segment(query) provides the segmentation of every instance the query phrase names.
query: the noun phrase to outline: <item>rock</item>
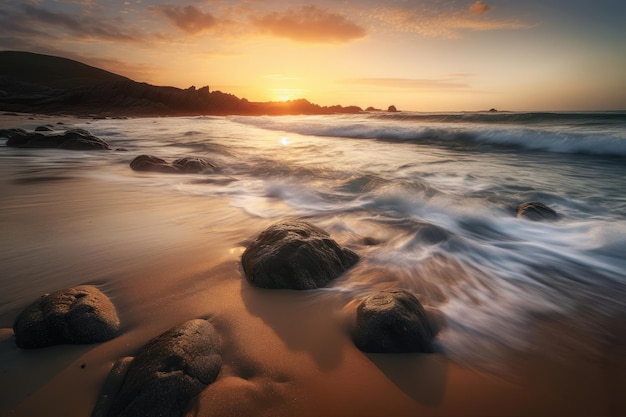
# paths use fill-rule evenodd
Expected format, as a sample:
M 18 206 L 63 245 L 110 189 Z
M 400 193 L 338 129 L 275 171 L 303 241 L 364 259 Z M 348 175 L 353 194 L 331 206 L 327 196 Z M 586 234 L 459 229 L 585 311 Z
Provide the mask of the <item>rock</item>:
M 125 417 L 152 417 L 157 416 L 178 417 L 184 414 L 191 399 L 196 396 L 208 385 L 216 380 L 222 365 L 220 337 L 211 323 L 202 319 L 194 319 L 177 326 L 153 339 L 140 349 L 135 358 L 128 364 L 122 363 L 121 367 L 128 367 L 120 387 L 107 402 L 99 400 L 92 416 Z M 111 387 L 103 394 L 110 398 Z M 108 410 L 99 409 L 98 404 L 106 406 Z M 113 375 L 112 380 L 120 380 L 119 375 Z M 120 373 L 117 365 L 112 372 Z
M 74 344 L 88 344 L 106 341 L 116 337 L 120 328 L 120 324 L 115 307 L 108 298 L 100 290 L 93 286 L 82 285 L 58 291 L 44 296 L 33 303 L 20 313 L 14 322 L 13 329 L 15 333 L 16 345 L 21 348 L 36 348 L 65 343 Z
M 398 112 L 397 108 L 393 105 L 392 105 L 388 107 L 387 111 L 390 112 Z
M 160 158 L 153 156 L 144 154 L 138 156 L 131 161 L 130 166 L 133 170 L 137 171 L 158 172 L 164 172 L 168 173 L 173 172 L 178 172 L 178 169 L 169 164 L 164 160 Z
M 395 353 L 418 352 L 428 353 L 433 352 L 432 342 L 436 332 L 434 327 L 421 304 L 414 295 L 403 289 L 392 289 L 380 291 L 364 299 L 357 308 L 356 328 L 353 334 L 353 340 L 355 344 L 361 351 L 373 353 Z
M 517 206 L 517 218 L 524 218 L 528 220 L 537 221 L 553 221 L 558 219 L 558 213 L 554 210 L 546 205 L 540 202 L 527 202 L 521 204 Z
M 28 132 L 22 129 L 8 129 L 0 131 L 0 135 L 8 138 L 6 146 L 10 147 L 25 148 L 52 148 L 74 150 L 110 150 L 112 149 L 106 141 L 93 135 L 89 132 L 83 129 L 70 129 L 61 134 L 44 134 L 36 132 Z M 50 129 L 44 126 L 39 126 L 42 128 Z M 35 130 L 43 131 L 39 128 Z
M 187 157 L 175 160 L 172 164 L 175 167 L 180 171 L 186 173 L 198 173 L 207 170 L 212 170 L 216 167 L 209 162 L 201 158 L 193 157 Z
M 163 159 L 153 156 L 144 154 L 137 157 L 131 161 L 130 166 L 133 170 L 138 171 L 169 173 L 199 173 L 208 170 L 214 170 L 215 166 L 206 160 L 201 158 L 193 157 L 188 157 L 177 159 L 171 164 Z
M 261 233 L 246 249 L 242 255 L 242 265 L 247 279 L 254 285 L 261 288 L 282 289 L 295 289 L 302 290 L 319 288 L 338 276 L 357 262 L 359 258 L 357 254 L 346 248 L 342 248 L 323 230 L 311 224 L 301 221 L 286 221 L 272 225 Z
M 35 131 L 53 131 L 53 129 L 47 126 L 37 126 L 35 129 Z

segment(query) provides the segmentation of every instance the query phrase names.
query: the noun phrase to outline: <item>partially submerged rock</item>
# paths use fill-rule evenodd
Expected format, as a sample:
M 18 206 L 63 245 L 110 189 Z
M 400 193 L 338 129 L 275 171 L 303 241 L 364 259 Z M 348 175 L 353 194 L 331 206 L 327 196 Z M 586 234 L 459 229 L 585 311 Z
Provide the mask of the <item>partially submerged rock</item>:
M 404 289 L 392 289 L 380 291 L 369 296 L 362 301 L 357 308 L 356 328 L 353 334 L 353 340 L 355 344 L 361 351 L 373 353 L 394 353 L 417 352 L 429 353 L 433 351 L 433 341 L 436 331 L 423 307 L 414 295 Z
M 205 159 L 194 157 L 187 157 L 178 159 L 170 164 L 166 160 L 150 155 L 143 154 L 138 156 L 131 161 L 130 166 L 135 171 L 169 173 L 199 173 L 208 170 L 214 170 L 215 166 Z
M 95 136 L 88 131 L 83 129 L 71 129 L 59 134 L 46 134 L 35 132 L 28 132 L 22 129 L 6 129 L 0 131 L 0 136 L 7 138 L 6 146 L 10 147 L 25 148 L 49 148 L 73 150 L 112 150 L 110 146 L 105 140 Z M 37 129 L 42 132 L 42 128 L 50 129 L 44 126 Z
M 558 213 L 554 210 L 546 205 L 540 202 L 527 202 L 520 204 L 517 208 L 517 217 L 535 221 L 553 221 L 558 219 Z
M 261 233 L 246 249 L 242 255 L 242 265 L 247 279 L 254 285 L 261 288 L 282 289 L 295 289 L 302 290 L 319 288 L 340 275 L 357 262 L 359 258 L 357 254 L 348 249 L 340 247 L 325 231 L 309 223 L 302 221 L 286 221 L 272 225 Z
M 120 328 L 120 324 L 115 307 L 108 298 L 95 286 L 82 285 L 58 291 L 44 296 L 33 303 L 20 313 L 13 324 L 17 346 L 21 348 L 38 348 L 58 344 L 86 344 L 102 342 L 116 337 Z
M 91 417 L 149 417 L 160 416 L 175 417 L 182 416 L 186 410 L 191 399 L 196 396 L 208 385 L 216 380 L 222 365 L 220 338 L 212 324 L 206 320 L 194 319 L 177 326 L 158 336 L 142 347 L 132 361 L 127 358 L 122 359 L 119 366 L 114 367 L 100 399 Z M 112 389 L 110 381 L 123 379 L 118 389 Z M 124 377 L 120 369 L 128 368 Z

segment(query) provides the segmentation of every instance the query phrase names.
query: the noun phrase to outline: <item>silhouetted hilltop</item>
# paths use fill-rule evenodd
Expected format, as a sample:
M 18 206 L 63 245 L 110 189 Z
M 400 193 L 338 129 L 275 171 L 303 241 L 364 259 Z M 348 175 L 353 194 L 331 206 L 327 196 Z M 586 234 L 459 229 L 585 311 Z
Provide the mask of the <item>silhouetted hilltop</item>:
M 320 106 L 303 99 L 284 102 L 256 103 L 219 91 L 210 91 L 208 86 L 197 89 L 193 87 L 185 89 L 152 85 L 134 81 L 125 77 L 69 59 L 18 51 L 0 51 L 0 110 L 33 113 L 58 113 L 82 115 L 138 116 L 159 115 L 190 115 L 201 114 L 224 115 L 230 114 L 257 115 L 354 113 L 362 110 L 358 106 Z

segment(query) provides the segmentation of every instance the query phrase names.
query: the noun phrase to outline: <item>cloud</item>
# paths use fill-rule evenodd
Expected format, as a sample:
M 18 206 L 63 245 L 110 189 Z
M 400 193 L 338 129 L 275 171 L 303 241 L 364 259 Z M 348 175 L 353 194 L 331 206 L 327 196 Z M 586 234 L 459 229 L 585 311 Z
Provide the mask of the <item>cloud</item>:
M 298 9 L 291 9 L 281 13 L 276 12 L 267 14 L 263 16 L 251 18 L 253 24 L 262 30 L 274 36 L 300 42 L 317 43 L 345 43 L 365 37 L 366 33 L 365 29 L 350 21 L 342 15 L 313 6 L 304 6 Z
M 211 14 L 200 10 L 194 6 L 190 5 L 184 7 L 165 5 L 155 7 L 155 10 L 159 11 L 180 29 L 190 34 L 194 35 L 215 28 L 218 24 L 218 20 Z
M 470 14 L 466 10 L 439 8 L 432 9 L 415 7 L 407 8 L 385 6 L 374 8 L 368 13 L 371 20 L 380 21 L 389 29 L 402 32 L 415 33 L 428 37 L 455 38 L 460 37 L 463 31 L 515 30 L 533 27 L 532 25 L 513 19 L 491 19 L 483 16 L 492 8 L 484 2 L 478 1 L 470 5 Z
M 43 8 L 28 4 L 21 5 L 21 11 L 10 16 L 6 16 L 10 24 L 11 20 L 20 22 L 11 26 L 16 30 L 24 32 L 29 31 L 28 27 L 33 26 L 37 27 L 44 25 L 54 29 L 62 30 L 79 38 L 97 39 L 111 41 L 121 41 L 128 42 L 137 41 L 138 37 L 134 34 L 122 31 L 119 27 L 103 20 L 99 20 L 89 17 L 78 17 L 62 13 L 49 11 Z
M 476 2 L 470 5 L 469 8 L 470 13 L 475 16 L 483 15 L 484 14 L 491 10 L 491 6 L 482 1 L 476 1 Z

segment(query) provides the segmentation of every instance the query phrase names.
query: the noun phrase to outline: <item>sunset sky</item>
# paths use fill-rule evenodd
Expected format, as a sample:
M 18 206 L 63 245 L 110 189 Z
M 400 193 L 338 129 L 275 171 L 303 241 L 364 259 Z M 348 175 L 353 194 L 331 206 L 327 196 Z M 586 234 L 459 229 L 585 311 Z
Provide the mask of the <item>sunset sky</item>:
M 626 0 L 488 0 L 484 1 L 440 0 L 343 1 L 227 0 L 149 1 L 143 0 L 0 0 L 0 50 L 24 50 L 75 59 L 141 81 L 184 88 L 206 86 L 255 101 L 273 101 L 302 98 L 321 105 L 343 104 L 384 108 L 392 104 L 402 110 L 431 111 L 483 110 L 493 107 L 504 110 L 626 110 Z

